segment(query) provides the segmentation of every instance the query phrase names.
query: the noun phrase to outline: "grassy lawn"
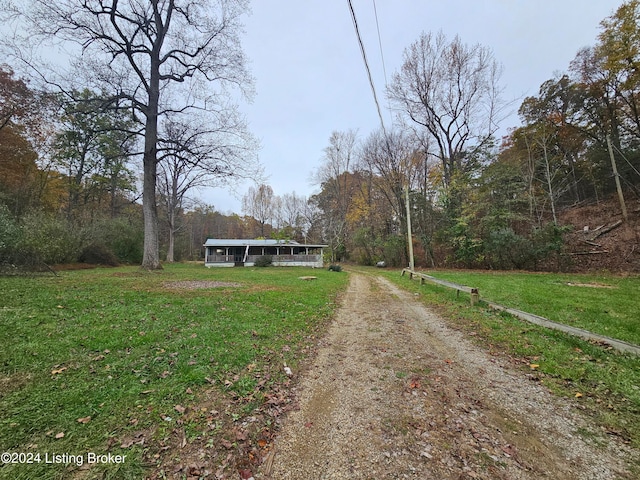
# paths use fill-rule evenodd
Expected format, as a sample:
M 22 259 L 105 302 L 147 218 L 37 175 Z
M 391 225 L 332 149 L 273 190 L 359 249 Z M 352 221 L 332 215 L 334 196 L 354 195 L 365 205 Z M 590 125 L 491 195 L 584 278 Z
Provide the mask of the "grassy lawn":
M 540 273 L 472 272 L 466 271 L 430 271 L 429 274 L 437 278 L 479 288 L 481 298 L 542 316 L 551 320 L 640 345 L 640 307 L 638 295 L 640 294 L 640 276 L 627 277 L 608 275 L 575 275 Z
M 287 378 L 282 369 L 285 363 L 294 370 L 334 309 L 336 296 L 347 283 L 347 274 L 300 268 L 266 268 L 206 269 L 201 265 L 167 265 L 163 271 L 147 273 L 133 267 L 65 272 L 58 276 L 0 278 L 0 411 L 0 452 L 28 453 L 31 464 L 0 464 L 0 479 L 142 478 L 151 466 L 156 472 L 164 465 L 177 464 L 175 443 L 188 453 L 190 444 L 197 444 L 224 468 L 225 457 L 240 443 L 250 441 L 250 426 L 238 423 L 256 413 Z M 124 462 L 87 465 L 88 453 L 126 455 Z M 302 281 L 298 276 L 315 275 L 318 280 Z M 212 285 L 199 282 L 226 282 Z M 69 455 L 66 460 L 53 455 Z
M 590 414 L 598 426 L 607 434 L 617 436 L 640 448 L 640 357 L 616 352 L 610 348 L 524 322 L 508 314 L 497 312 L 481 304 L 471 308 L 468 294 L 457 296 L 454 290 L 431 284 L 420 285 L 419 280 L 400 276 L 400 271 L 383 271 L 371 269 L 375 273 L 382 274 L 402 288 L 419 294 L 418 298 L 445 317 L 455 327 L 467 333 L 470 340 L 486 348 L 494 355 L 505 355 L 533 381 L 541 382 L 556 394 L 569 398 L 577 408 Z M 640 277 L 630 277 L 545 274 L 430 271 L 432 276 L 479 288 L 480 297 L 606 335 L 640 344 L 640 324 L 637 295 L 640 290 Z

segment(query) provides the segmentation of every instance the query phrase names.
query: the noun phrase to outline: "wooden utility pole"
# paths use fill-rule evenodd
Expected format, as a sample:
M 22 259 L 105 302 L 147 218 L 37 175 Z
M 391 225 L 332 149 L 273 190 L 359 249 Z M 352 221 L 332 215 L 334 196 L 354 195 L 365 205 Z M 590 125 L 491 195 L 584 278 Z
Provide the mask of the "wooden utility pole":
M 607 143 L 612 166 L 614 176 L 619 200 L 621 207 L 624 220 L 626 222 L 628 220 L 626 206 L 622 190 L 616 163 L 611 142 L 609 134 L 607 136 Z
M 408 186 L 405 186 L 405 202 L 406 206 L 407 226 L 408 245 L 409 257 L 409 267 L 412 272 L 414 269 L 414 259 L 412 239 L 411 216 L 411 212 L 409 198 L 409 191 Z

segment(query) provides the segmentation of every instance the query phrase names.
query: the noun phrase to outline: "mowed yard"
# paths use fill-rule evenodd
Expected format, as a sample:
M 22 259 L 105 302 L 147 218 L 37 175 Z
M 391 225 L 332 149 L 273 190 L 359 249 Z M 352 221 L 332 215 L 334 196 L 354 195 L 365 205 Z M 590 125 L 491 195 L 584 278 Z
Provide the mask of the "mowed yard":
M 251 445 L 269 446 L 269 424 L 278 413 L 278 390 L 288 382 L 285 364 L 294 371 L 335 309 L 337 296 L 349 280 L 345 273 L 296 268 L 205 269 L 201 264 L 174 265 L 158 272 L 145 273 L 134 267 L 62 272 L 60 276 L 0 277 L 0 410 L 0 451 L 12 453 L 0 465 L 0 478 L 14 479 L 55 478 L 142 478 L 148 474 L 177 475 L 198 474 L 198 452 L 206 452 L 210 464 L 227 473 L 236 468 L 229 454 L 246 447 L 251 458 Z M 247 426 L 246 418 L 254 419 L 266 403 L 277 412 L 259 417 L 263 421 Z M 315 281 L 300 280 L 305 275 L 317 276 Z
M 279 420 L 290 406 L 290 382 L 295 380 L 305 359 L 312 353 L 332 316 L 349 279 L 349 273 L 297 268 L 254 268 L 206 269 L 200 264 L 176 264 L 151 274 L 132 267 L 62 272 L 60 276 L 0 277 L 0 409 L 0 451 L 13 454 L 0 464 L 0 478 L 15 479 L 115 479 L 212 477 L 237 478 L 240 469 L 253 470 L 269 453 Z M 640 358 L 558 332 L 531 325 L 480 304 L 471 308 L 466 295 L 400 276 L 400 270 L 356 269 L 367 274 L 384 275 L 419 298 L 493 355 L 507 356 L 523 374 L 523 381 L 541 382 L 557 394 L 569 397 L 606 432 L 640 447 Z M 639 277 L 442 271 L 431 275 L 480 288 L 481 297 L 630 342 L 640 343 L 637 295 L 640 290 Z M 285 365 L 294 372 L 293 380 L 285 373 Z M 304 276 L 316 276 L 316 280 L 300 280 Z
M 628 276 L 596 274 L 571 275 L 547 273 L 460 271 L 447 270 L 431 272 L 438 278 L 478 288 L 482 298 L 507 306 L 539 315 L 560 323 L 584 329 L 602 335 L 640 345 L 640 277 L 636 275 Z

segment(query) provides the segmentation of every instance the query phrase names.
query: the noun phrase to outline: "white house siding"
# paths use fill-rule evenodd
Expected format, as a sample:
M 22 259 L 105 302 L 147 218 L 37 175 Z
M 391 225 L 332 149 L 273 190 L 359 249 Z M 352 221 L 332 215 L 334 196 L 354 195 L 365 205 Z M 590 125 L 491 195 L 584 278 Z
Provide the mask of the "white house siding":
M 307 245 L 294 242 L 283 242 L 275 240 L 209 239 L 204 245 L 205 249 L 205 267 L 232 267 L 238 265 L 253 267 L 257 258 L 263 255 L 272 255 L 274 266 L 291 266 L 323 268 L 323 249 L 327 245 Z

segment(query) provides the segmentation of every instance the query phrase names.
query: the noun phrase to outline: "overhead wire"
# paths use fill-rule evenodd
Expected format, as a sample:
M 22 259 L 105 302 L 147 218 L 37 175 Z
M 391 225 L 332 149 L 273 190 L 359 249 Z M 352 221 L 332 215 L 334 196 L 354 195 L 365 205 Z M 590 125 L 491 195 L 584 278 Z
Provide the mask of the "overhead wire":
M 373 80 L 367 59 L 365 50 L 359 30 L 355 13 L 351 0 L 348 0 L 349 7 L 358 41 L 370 84 L 376 106 L 382 129 L 383 136 L 389 153 L 391 152 L 390 140 L 385 127 Z M 407 182 L 404 189 L 406 198 L 405 202 L 409 256 L 409 266 L 412 271 L 414 268 L 413 245 L 411 229 L 411 215 L 410 210 L 409 187 Z M 376 5 L 374 0 L 373 3 L 380 50 L 385 78 L 385 86 L 387 85 L 386 68 L 385 70 L 381 38 L 380 33 Z
M 387 136 L 384 122 L 373 79 L 367 58 L 365 48 L 360 33 L 354 8 L 351 0 L 347 0 L 351 15 L 356 35 L 365 67 L 377 110 L 380 121 L 385 137 Z
M 385 88 L 388 84 L 385 62 L 383 50 L 382 45 L 380 29 L 378 18 L 376 2 L 375 0 L 372 0 L 374 11 L 379 46 L 382 65 L 383 72 L 385 81 Z
M 634 172 L 640 176 L 640 173 L 628 159 L 625 155 L 617 146 L 613 145 L 613 147 L 622 157 L 631 168 Z

